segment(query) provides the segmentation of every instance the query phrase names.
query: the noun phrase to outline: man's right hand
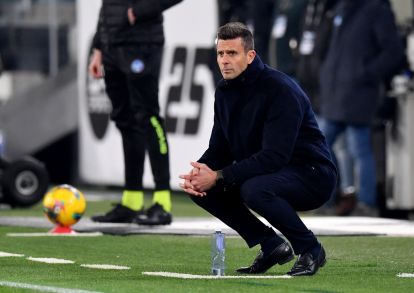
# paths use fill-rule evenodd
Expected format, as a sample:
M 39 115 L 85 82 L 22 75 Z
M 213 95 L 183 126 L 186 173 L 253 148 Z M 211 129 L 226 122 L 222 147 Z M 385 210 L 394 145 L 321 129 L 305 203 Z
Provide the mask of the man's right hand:
M 195 189 L 191 182 L 191 180 L 193 177 L 198 175 L 200 170 L 197 168 L 193 168 L 189 173 L 184 175 L 180 175 L 179 178 L 184 179 L 184 182 L 179 184 L 182 189 L 187 193 L 194 196 L 198 196 L 201 197 L 206 196 L 206 192 L 201 192 Z
M 218 174 L 217 171 L 214 171 L 205 164 L 196 162 L 190 162 L 193 168 L 188 174 L 184 175 L 180 175 L 179 178 L 184 179 L 184 183 L 180 184 L 180 187 L 186 192 L 192 195 L 199 196 L 203 196 L 207 195 L 207 191 L 211 189 L 216 183 L 217 178 Z
M 94 49 L 93 55 L 92 55 L 90 63 L 88 67 L 89 74 L 93 77 L 98 79 L 103 77 L 102 60 L 102 53 L 100 50 L 96 49 Z

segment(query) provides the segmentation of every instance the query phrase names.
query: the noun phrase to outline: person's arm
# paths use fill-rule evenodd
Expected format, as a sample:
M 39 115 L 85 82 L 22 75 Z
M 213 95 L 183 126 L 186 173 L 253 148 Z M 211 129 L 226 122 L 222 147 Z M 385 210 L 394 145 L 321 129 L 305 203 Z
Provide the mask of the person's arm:
M 92 41 L 92 46 L 94 49 L 98 49 L 101 50 L 102 44 L 101 45 L 100 35 L 101 25 L 103 20 L 102 11 L 102 7 L 99 12 L 98 22 L 97 25 L 95 34 Z
M 216 114 L 214 116 L 214 122 L 209 142 L 209 146 L 208 148 L 197 162 L 207 164 L 212 170 L 219 170 L 231 164 L 233 160 L 227 140 L 224 135 L 219 121 Z M 214 107 L 217 108 L 217 104 L 215 101 Z
M 212 167 L 213 160 L 199 160 L 191 165 L 198 170 L 197 176 L 180 177 L 186 179 L 191 186 L 191 192 L 197 192 L 192 195 L 205 196 L 207 191 L 217 184 L 224 188 L 240 185 L 250 178 L 257 176 L 276 172 L 284 166 L 288 164 L 291 159 L 301 125 L 304 116 L 304 112 L 300 102 L 302 93 L 298 89 L 294 89 L 285 85 L 269 108 L 263 129 L 257 129 L 257 131 L 261 131 L 263 135 L 262 144 L 262 149 L 250 157 L 233 164 L 227 161 L 224 168 L 216 167 Z M 220 154 L 220 149 L 215 149 L 214 154 Z M 213 159 L 218 159 L 215 155 Z
M 102 59 L 101 46 L 102 46 L 100 38 L 100 32 L 102 20 L 102 9 L 101 7 L 99 14 L 98 22 L 96 32 L 93 39 L 92 45 L 93 51 L 88 68 L 89 73 L 92 77 L 97 78 L 102 78 L 103 76 L 102 63 Z
M 187 193 L 194 196 L 205 196 L 207 191 L 217 184 L 218 180 L 222 181 L 223 178 L 221 169 L 231 164 L 233 161 L 229 146 L 222 130 L 220 122 L 216 114 L 214 116 L 214 122 L 211 134 L 208 148 L 197 162 L 191 162 L 192 170 L 187 174 L 180 175 L 179 178 L 184 179 L 184 182 L 180 184 L 180 187 Z M 217 102 L 215 101 L 214 105 L 215 113 L 216 113 Z
M 144 20 L 151 19 L 157 16 L 167 9 L 177 4 L 183 0 L 149 0 L 151 1 L 145 0 L 137 0 L 133 2 L 132 9 L 132 13 L 136 20 Z M 128 20 L 131 20 L 130 15 Z
M 278 96 L 269 108 L 263 129 L 259 129 L 256 131 L 262 131 L 262 149 L 250 157 L 228 166 L 222 170 L 223 174 L 223 178 L 225 186 L 230 186 L 239 185 L 250 178 L 260 175 L 272 173 L 276 172 L 284 166 L 288 164 L 291 159 L 301 125 L 304 115 L 300 101 L 302 93 L 298 90 L 286 86 L 278 92 Z

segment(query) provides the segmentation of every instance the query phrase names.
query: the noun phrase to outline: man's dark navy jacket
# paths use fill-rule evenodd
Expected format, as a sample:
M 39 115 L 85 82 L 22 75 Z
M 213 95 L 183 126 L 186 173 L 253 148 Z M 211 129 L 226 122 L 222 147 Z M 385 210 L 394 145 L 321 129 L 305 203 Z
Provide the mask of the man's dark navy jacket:
M 225 184 L 231 186 L 238 185 L 255 176 L 277 172 L 285 166 L 290 165 L 330 165 L 336 171 L 323 135 L 319 129 L 308 98 L 295 82 L 286 75 L 263 64 L 258 55 L 241 75 L 232 80 L 221 80 L 216 90 L 214 108 L 215 112 L 214 123 L 208 149 L 198 161 L 207 164 L 212 170 L 222 170 Z

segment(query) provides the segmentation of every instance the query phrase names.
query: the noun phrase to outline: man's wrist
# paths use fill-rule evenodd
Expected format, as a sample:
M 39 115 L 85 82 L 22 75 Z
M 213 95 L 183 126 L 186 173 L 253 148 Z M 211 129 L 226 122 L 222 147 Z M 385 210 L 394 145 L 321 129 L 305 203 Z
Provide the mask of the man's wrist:
M 223 171 L 221 170 L 217 170 L 216 173 L 217 175 L 215 184 L 217 188 L 218 188 L 223 191 L 226 191 L 226 188 L 224 178 Z
M 217 174 L 216 179 L 216 183 L 221 182 L 224 180 L 223 174 L 222 170 L 217 170 L 216 173 Z

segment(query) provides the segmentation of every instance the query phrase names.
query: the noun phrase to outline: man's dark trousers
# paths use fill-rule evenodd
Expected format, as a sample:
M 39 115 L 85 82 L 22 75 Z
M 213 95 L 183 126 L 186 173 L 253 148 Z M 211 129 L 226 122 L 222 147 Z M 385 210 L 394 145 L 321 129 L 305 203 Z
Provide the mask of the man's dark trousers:
M 335 172 L 331 166 L 312 164 L 314 165 L 288 166 L 275 173 L 254 177 L 246 181 L 238 188 L 228 188 L 224 191 L 218 187 L 212 188 L 205 197 L 199 197 L 191 196 L 193 201 L 236 231 L 245 240 L 250 248 L 275 234 L 274 230 L 262 223 L 249 209 L 255 212 L 264 218 L 287 238 L 291 244 L 296 254 L 303 254 L 316 244 L 317 240 L 312 231 L 308 230 L 295 211 L 305 211 L 318 208 L 328 200 L 333 192 L 336 182 Z

